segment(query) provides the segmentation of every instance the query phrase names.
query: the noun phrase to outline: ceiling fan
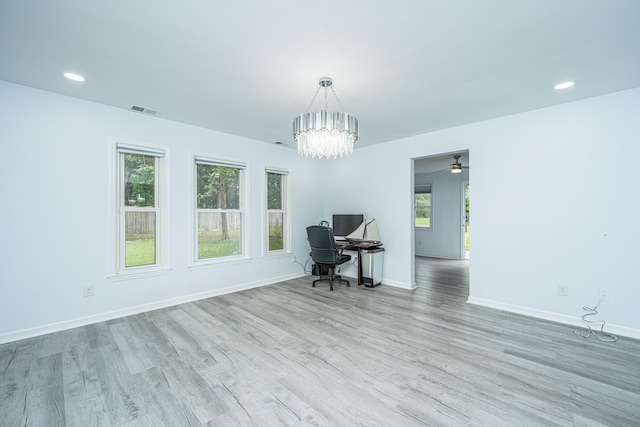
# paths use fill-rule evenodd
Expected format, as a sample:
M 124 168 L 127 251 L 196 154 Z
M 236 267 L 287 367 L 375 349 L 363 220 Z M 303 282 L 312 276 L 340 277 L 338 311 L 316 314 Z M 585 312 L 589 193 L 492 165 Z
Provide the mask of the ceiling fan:
M 462 165 L 461 158 L 464 158 L 464 161 L 468 161 L 464 153 L 460 154 L 451 154 L 430 158 L 425 158 L 424 161 L 416 162 L 417 168 L 417 173 L 442 173 L 446 172 L 459 174 L 463 169 L 469 169 L 469 166 Z M 454 159 L 454 163 L 450 165 L 450 158 L 452 155 Z
M 461 155 L 455 155 L 453 156 L 455 161 L 451 166 L 451 173 L 461 173 L 463 169 L 463 168 L 468 169 L 468 166 L 464 166 L 460 163 L 459 158 L 460 160 Z

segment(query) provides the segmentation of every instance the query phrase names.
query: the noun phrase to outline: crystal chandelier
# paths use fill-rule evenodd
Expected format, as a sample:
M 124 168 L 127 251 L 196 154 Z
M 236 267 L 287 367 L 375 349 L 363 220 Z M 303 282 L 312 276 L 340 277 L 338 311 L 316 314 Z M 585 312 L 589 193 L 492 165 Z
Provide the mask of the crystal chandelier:
M 293 120 L 293 139 L 297 141 L 298 153 L 307 157 L 331 158 L 350 156 L 353 152 L 353 146 L 358 138 L 358 122 L 357 118 L 344 112 L 342 105 L 332 86 L 332 78 L 324 77 L 319 80 L 319 86 L 305 113 L 298 116 Z M 325 102 L 324 109 L 317 111 L 310 110 L 318 94 L 323 87 Z M 342 112 L 328 112 L 328 91 L 329 87 Z

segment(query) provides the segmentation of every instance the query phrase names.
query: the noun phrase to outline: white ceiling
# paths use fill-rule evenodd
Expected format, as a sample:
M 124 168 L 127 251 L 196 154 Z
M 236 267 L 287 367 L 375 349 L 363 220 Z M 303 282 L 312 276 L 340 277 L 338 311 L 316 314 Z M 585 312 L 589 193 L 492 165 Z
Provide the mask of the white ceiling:
M 318 2 L 295 0 L 260 1 L 256 0 L 122 0 L 100 1 L 64 0 L 1 0 L 0 5 L 0 79 L 126 109 L 136 105 L 158 110 L 160 117 L 269 142 L 281 141 L 291 146 L 291 120 L 306 109 L 322 76 L 329 76 L 346 111 L 359 117 L 361 132 L 357 147 L 618 91 L 640 86 L 640 0 L 539 0 L 526 2 L 509 0 L 371 0 L 367 1 L 329 0 Z M 83 74 L 88 80 L 80 84 L 61 77 L 66 70 Z M 577 85 L 563 92 L 552 90 L 555 83 L 574 79 Z
M 454 155 L 460 155 L 458 162 L 466 169 L 470 168 L 469 153 L 468 151 L 442 154 L 416 159 L 414 162 L 414 174 L 421 174 L 439 172 L 451 170 L 451 166 L 455 161 Z

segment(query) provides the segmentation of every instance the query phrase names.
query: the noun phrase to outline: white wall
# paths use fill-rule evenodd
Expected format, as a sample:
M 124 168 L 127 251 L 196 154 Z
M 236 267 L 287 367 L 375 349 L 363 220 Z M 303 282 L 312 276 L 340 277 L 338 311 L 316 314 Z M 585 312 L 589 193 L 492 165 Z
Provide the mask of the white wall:
M 367 189 L 334 201 L 362 206 L 377 218 L 386 249 L 384 282 L 405 286 L 412 283 L 414 244 L 411 231 L 412 175 L 409 159 L 469 149 L 474 162 L 469 174 L 472 188 L 473 231 L 471 236 L 472 258 L 470 266 L 470 301 L 481 304 L 567 322 L 579 322 L 583 306 L 594 306 L 598 301 L 598 289 L 607 288 L 611 300 L 600 305 L 601 317 L 619 333 L 640 337 L 640 318 L 636 311 L 640 298 L 640 274 L 635 264 L 639 234 L 635 220 L 639 207 L 635 161 L 640 157 L 640 88 L 622 92 L 417 136 L 360 149 L 350 160 L 348 169 L 378 171 L 367 175 Z M 569 296 L 557 296 L 557 284 L 569 285 Z
M 415 185 L 428 183 L 432 184 L 431 193 L 431 228 L 415 227 L 415 255 L 451 259 L 462 259 L 462 238 L 464 221 L 463 216 L 463 201 L 464 193 L 463 182 L 468 180 L 468 170 L 464 169 L 462 173 L 453 174 L 448 170 L 430 173 L 415 174 Z
M 474 162 L 469 174 L 473 193 L 473 219 L 470 302 L 566 321 L 579 320 L 584 305 L 596 305 L 598 289 L 606 286 L 611 300 L 600 305 L 601 314 L 614 329 L 640 338 L 640 317 L 635 306 L 640 299 L 639 274 L 634 264 L 639 234 L 634 221 L 638 206 L 635 161 L 640 155 L 639 89 L 627 91 L 358 149 L 349 159 L 323 160 L 300 158 L 294 150 L 129 112 L 0 81 L 1 144 L 0 177 L 2 243 L 0 261 L 0 342 L 199 297 L 268 283 L 303 273 L 289 258 L 262 260 L 260 239 L 251 240 L 252 260 L 247 264 L 192 271 L 187 268 L 189 253 L 189 151 L 201 151 L 248 160 L 251 174 L 251 232 L 255 237 L 261 234 L 262 166 L 266 163 L 290 167 L 293 180 L 294 253 L 301 262 L 309 256 L 304 227 L 327 218 L 334 212 L 360 212 L 376 218 L 385 247 L 383 283 L 406 288 L 414 287 L 413 158 L 469 150 Z M 171 150 L 171 235 L 172 273 L 163 276 L 115 282 L 107 280 L 109 268 L 109 135 L 169 146 Z M 95 297 L 82 298 L 82 286 L 94 284 Z M 569 297 L 557 297 L 557 284 L 569 284 Z
M 2 241 L 0 261 L 0 342 L 7 341 L 187 300 L 270 283 L 303 274 L 301 265 L 293 264 L 291 258 L 262 259 L 263 201 L 263 169 L 266 164 L 289 167 L 292 179 L 293 249 L 298 259 L 304 260 L 308 252 L 304 227 L 315 220 L 318 212 L 323 210 L 322 198 L 316 198 L 308 191 L 320 166 L 317 162 L 299 157 L 295 150 L 199 128 L 0 81 L 0 139 L 2 146 L 0 161 L 0 192 L 2 199 L 0 222 Z M 171 222 L 171 274 L 115 282 L 109 280 L 110 204 L 111 189 L 110 166 L 110 136 L 169 146 L 170 150 Z M 244 264 L 193 270 L 187 268 L 190 258 L 190 154 L 195 151 L 242 159 L 249 162 L 250 184 L 250 203 L 251 261 Z M 94 286 L 95 296 L 84 299 L 82 289 L 90 284 Z
M 351 213 L 363 213 L 366 218 L 375 218 L 381 239 L 385 248 L 383 267 L 383 283 L 390 285 L 411 289 L 414 283 L 412 268 L 407 264 L 413 261 L 410 249 L 413 244 L 413 224 L 411 219 L 413 204 L 413 178 L 411 158 L 403 148 L 399 150 L 391 143 L 368 147 L 359 148 L 351 158 L 326 160 L 327 169 L 335 169 L 339 173 L 327 174 L 324 178 L 326 187 L 332 189 L 331 194 L 325 198 L 325 218 L 329 218 L 332 213 L 344 212 Z M 343 274 L 353 277 L 358 276 L 354 264 L 342 269 Z
M 612 324 L 640 330 L 640 317 L 637 313 L 637 303 L 640 299 L 640 274 L 635 264 L 639 234 L 633 218 L 639 207 L 637 183 L 638 173 L 633 164 L 640 154 L 639 135 L 640 89 L 636 89 L 478 124 L 462 131 L 478 138 L 472 152 L 474 167 L 470 172 L 473 191 L 472 274 L 472 298 L 489 303 L 493 301 L 571 316 L 582 315 L 584 305 L 593 307 L 598 301 L 598 289 L 605 288 L 611 293 L 610 301 L 600 305 L 601 317 Z M 569 297 L 558 297 L 557 284 L 569 284 Z

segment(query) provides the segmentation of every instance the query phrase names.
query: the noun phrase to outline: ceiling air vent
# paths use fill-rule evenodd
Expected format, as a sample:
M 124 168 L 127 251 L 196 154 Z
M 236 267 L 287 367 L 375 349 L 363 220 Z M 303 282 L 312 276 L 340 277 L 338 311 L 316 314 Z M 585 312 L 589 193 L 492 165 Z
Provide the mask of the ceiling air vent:
M 160 112 L 157 110 L 155 110 L 148 108 L 140 106 L 133 105 L 131 108 L 132 111 L 134 111 L 154 116 L 158 114 Z

